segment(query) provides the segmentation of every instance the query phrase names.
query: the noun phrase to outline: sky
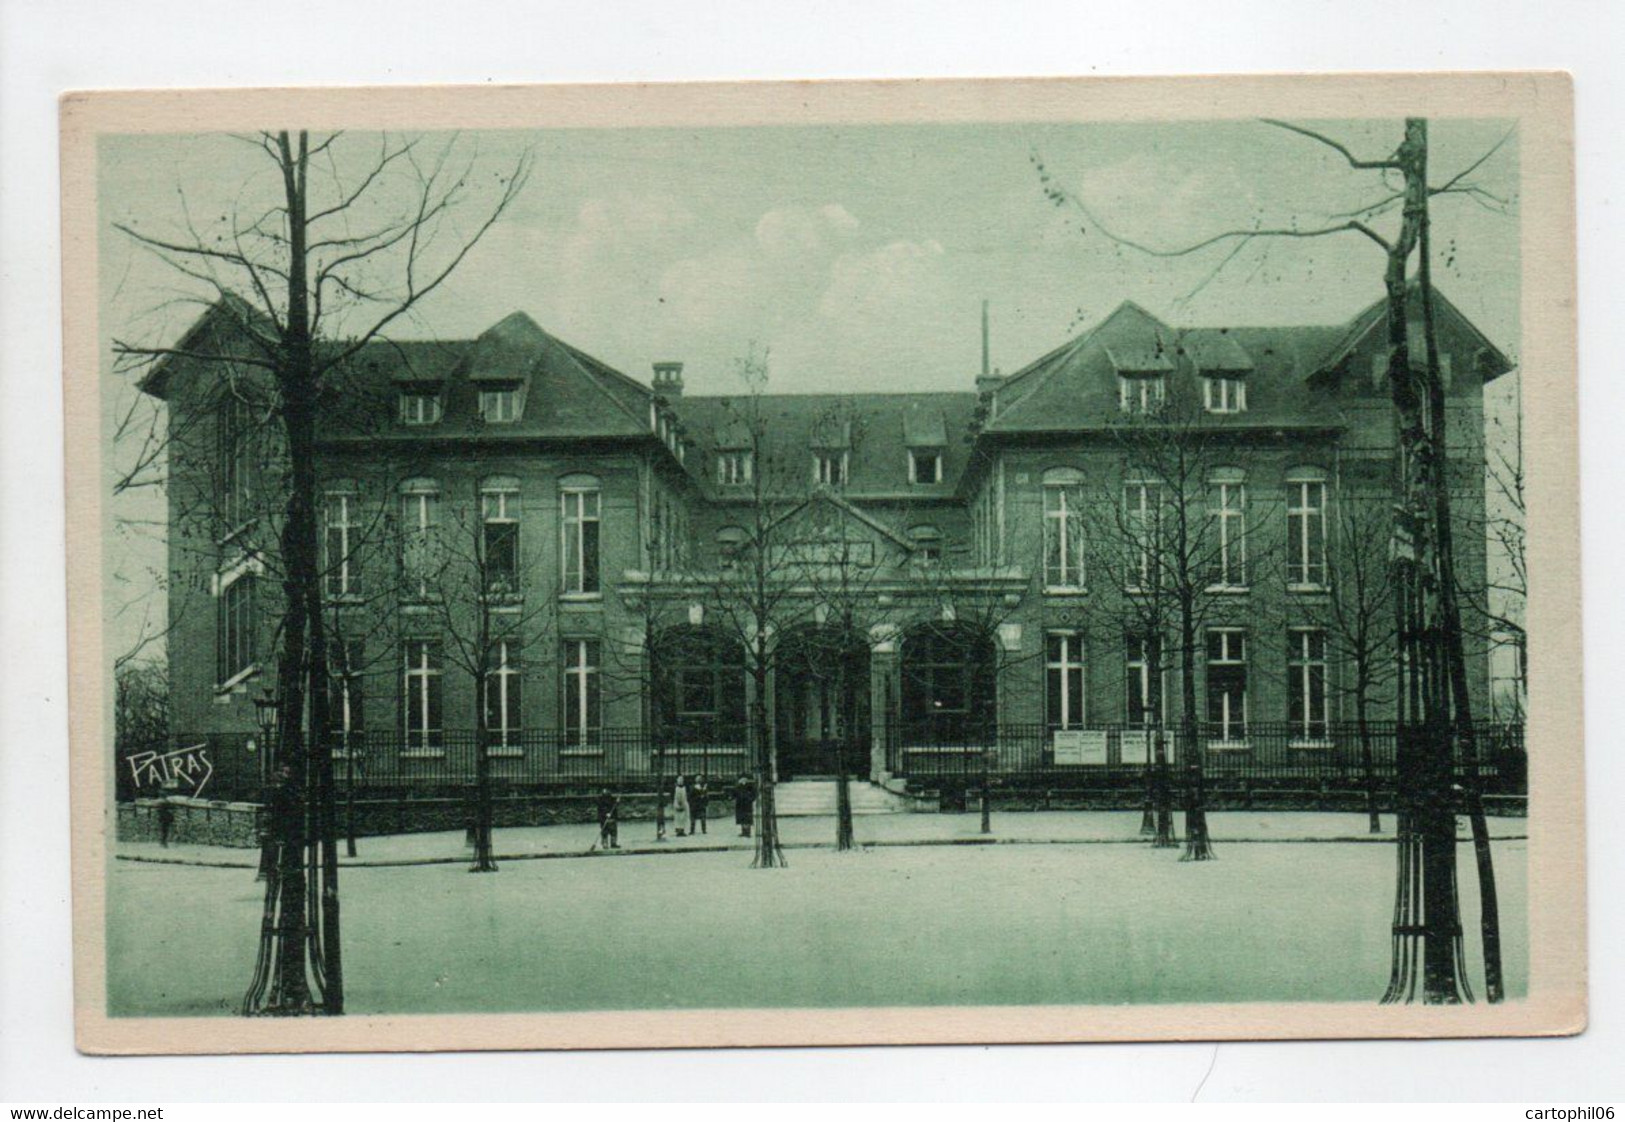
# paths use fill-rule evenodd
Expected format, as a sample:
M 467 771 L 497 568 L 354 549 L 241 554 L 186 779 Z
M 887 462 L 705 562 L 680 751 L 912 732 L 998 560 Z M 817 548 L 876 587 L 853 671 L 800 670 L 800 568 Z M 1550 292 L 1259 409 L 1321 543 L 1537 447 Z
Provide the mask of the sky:
M 517 309 L 563 339 L 645 382 L 654 361 L 683 360 L 688 394 L 736 392 L 739 358 L 765 350 L 772 392 L 971 389 L 981 361 L 981 301 L 990 303 L 992 365 L 1013 373 L 1132 299 L 1174 325 L 1339 323 L 1381 296 L 1381 253 L 1360 236 L 1256 242 L 1230 257 L 1226 248 L 1168 260 L 1120 247 L 1081 214 L 1045 199 L 1034 157 L 1116 235 L 1170 249 L 1230 228 L 1310 226 L 1387 194 L 1376 173 L 1352 171 L 1333 150 L 1259 121 L 1179 123 L 939 125 L 677 129 L 566 129 L 423 136 L 418 151 L 426 163 L 450 145 L 449 167 L 467 170 L 466 207 L 449 218 L 435 251 L 455 244 L 496 196 L 501 178 L 528 151 L 534 163 L 526 188 L 450 279 L 393 332 L 400 338 L 470 338 Z M 110 423 L 134 399 L 130 378 L 113 371 L 112 339 L 176 340 L 199 310 L 185 298 L 208 293 L 117 231 L 121 222 L 154 237 L 213 236 L 231 216 L 253 217 L 275 202 L 280 183 L 263 152 L 233 136 L 105 136 L 98 154 L 105 414 Z M 1435 282 L 1514 361 L 1519 351 L 1518 154 L 1514 135 L 1473 176 L 1507 206 L 1488 207 L 1459 194 L 1434 200 Z M 1503 121 L 1449 120 L 1431 124 L 1432 181 L 1443 182 L 1491 148 L 1509 131 Z M 317 202 L 376 155 L 379 136 L 349 133 L 334 144 L 327 175 L 312 174 Z M 1385 155 L 1399 139 L 1400 121 L 1313 122 L 1363 155 Z M 162 554 L 128 533 L 110 547 L 131 591 Z M 358 222 L 399 212 L 406 196 L 387 183 Z M 114 510 L 138 521 L 152 516 L 154 496 L 140 493 Z

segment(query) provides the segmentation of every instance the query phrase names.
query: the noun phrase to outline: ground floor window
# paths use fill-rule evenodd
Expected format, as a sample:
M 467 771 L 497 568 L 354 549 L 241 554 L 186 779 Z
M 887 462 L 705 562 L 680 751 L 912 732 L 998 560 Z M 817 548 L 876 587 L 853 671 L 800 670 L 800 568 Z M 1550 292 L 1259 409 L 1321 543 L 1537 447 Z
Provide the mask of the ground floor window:
M 500 754 L 521 752 L 520 735 L 522 724 L 522 678 L 519 667 L 519 652 L 517 644 L 505 640 L 493 643 L 488 658 L 484 694 L 484 718 L 486 727 L 488 751 Z
M 995 651 L 991 637 L 963 624 L 941 623 L 916 628 L 905 637 L 902 653 L 902 718 L 905 736 L 910 742 L 950 744 L 987 741 L 992 735 L 997 723 L 996 683 L 994 669 Z
M 443 715 L 443 647 L 439 640 L 416 639 L 407 641 L 404 646 L 404 660 L 403 718 L 406 752 L 411 753 L 437 753 L 442 751 Z
M 1246 634 L 1240 629 L 1218 628 L 1207 632 L 1207 681 L 1206 685 L 1208 737 L 1211 742 L 1228 745 L 1241 745 L 1246 740 L 1247 698 Z
M 1328 734 L 1328 700 L 1325 632 L 1319 629 L 1297 628 L 1289 632 L 1288 684 L 1289 718 L 1293 742 L 1322 743 Z
M 670 629 L 657 638 L 652 654 L 655 686 L 653 705 L 656 722 L 663 732 L 680 731 L 685 734 L 711 739 L 742 734 L 745 721 L 745 680 L 743 651 L 739 643 L 709 627 L 689 626 Z
M 335 756 L 348 756 L 353 749 L 359 750 L 364 727 L 364 696 L 361 672 L 364 662 L 364 646 L 359 640 L 335 639 L 330 645 L 330 656 L 327 674 L 327 720 L 329 743 Z
M 1160 640 L 1155 635 L 1131 634 L 1125 637 L 1126 723 L 1137 728 L 1166 723 L 1166 669 Z
M 601 745 L 602 711 L 600 660 L 601 650 L 599 641 L 590 639 L 573 639 L 562 642 L 564 745 L 575 748 L 597 748 Z
M 1051 731 L 1081 728 L 1085 720 L 1084 661 L 1081 636 L 1071 632 L 1050 632 L 1046 637 L 1046 702 L 1048 727 Z

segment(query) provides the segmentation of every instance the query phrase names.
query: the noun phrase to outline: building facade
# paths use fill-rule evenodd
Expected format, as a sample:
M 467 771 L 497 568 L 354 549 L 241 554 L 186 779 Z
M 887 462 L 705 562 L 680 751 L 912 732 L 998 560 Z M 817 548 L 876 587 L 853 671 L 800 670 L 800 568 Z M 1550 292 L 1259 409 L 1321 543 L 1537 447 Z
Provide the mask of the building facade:
M 621 374 L 514 313 L 472 341 L 369 343 L 324 384 L 319 439 L 324 597 L 328 608 L 331 741 L 350 777 L 377 784 L 456 778 L 481 726 L 498 778 L 546 783 L 646 775 L 654 766 L 737 773 L 749 758 L 751 714 L 762 704 L 783 775 L 849 770 L 875 779 L 922 774 L 970 759 L 1004 769 L 1143 762 L 1146 726 L 1179 724 L 1192 697 L 1209 762 L 1318 758 L 1349 751 L 1340 734 L 1360 705 L 1345 599 L 1353 582 L 1383 584 L 1349 562 L 1390 520 L 1395 445 L 1380 302 L 1343 325 L 1272 328 L 1174 328 L 1132 304 L 1011 376 L 974 375 L 940 393 L 686 396 L 680 363 L 656 363 L 650 385 Z M 222 357 L 245 353 L 243 309 L 223 304 L 204 316 L 177 350 L 211 359 L 168 358 L 143 384 L 168 405 L 171 722 L 180 739 L 209 738 L 224 785 L 249 786 L 264 757 L 253 752 L 254 700 L 272 681 L 280 588 L 274 530 L 285 487 L 265 383 Z M 1461 581 L 1485 581 L 1483 385 L 1510 369 L 1508 360 L 1443 297 L 1438 298 Z M 1489 672 L 1484 642 L 1468 642 L 1475 711 L 1488 714 Z M 1381 680 L 1363 693 L 1373 721 L 1393 715 Z

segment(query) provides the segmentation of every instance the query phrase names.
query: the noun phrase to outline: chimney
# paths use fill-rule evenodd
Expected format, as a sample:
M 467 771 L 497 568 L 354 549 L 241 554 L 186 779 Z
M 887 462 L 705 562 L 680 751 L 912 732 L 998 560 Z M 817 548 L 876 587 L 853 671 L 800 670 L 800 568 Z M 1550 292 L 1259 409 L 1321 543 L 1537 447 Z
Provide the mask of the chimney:
M 1003 380 L 1003 376 L 991 370 L 990 363 L 990 344 L 989 301 L 985 299 L 982 302 L 982 351 L 981 372 L 975 383 L 978 396 L 990 395 L 995 392 Z
M 989 301 L 985 298 L 982 302 L 981 318 L 982 353 L 981 360 L 981 378 L 986 380 L 990 375 L 990 338 L 989 315 Z
M 684 364 L 679 361 L 663 361 L 653 363 L 653 391 L 669 399 L 681 398 L 683 391 L 682 373 Z

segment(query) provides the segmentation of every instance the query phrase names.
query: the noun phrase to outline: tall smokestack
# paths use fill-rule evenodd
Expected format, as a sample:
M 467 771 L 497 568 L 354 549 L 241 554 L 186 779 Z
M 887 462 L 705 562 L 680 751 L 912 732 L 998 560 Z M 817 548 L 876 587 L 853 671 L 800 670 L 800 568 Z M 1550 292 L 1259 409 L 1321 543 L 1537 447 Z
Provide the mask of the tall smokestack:
M 989 314 L 989 301 L 985 298 L 982 302 L 981 315 L 982 352 L 981 377 L 985 379 L 990 375 L 990 337 Z

